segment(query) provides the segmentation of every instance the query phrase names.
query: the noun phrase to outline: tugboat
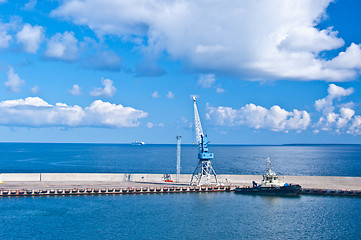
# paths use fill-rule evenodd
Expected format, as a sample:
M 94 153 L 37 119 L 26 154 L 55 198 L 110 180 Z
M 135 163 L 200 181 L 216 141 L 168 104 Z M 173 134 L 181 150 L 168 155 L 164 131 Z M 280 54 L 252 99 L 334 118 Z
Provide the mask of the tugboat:
M 300 193 L 301 191 L 301 186 L 297 184 L 292 184 L 280 182 L 277 175 L 273 170 L 272 172 L 270 164 L 270 160 L 271 159 L 267 158 L 267 166 L 268 170 L 267 172 L 263 177 L 262 183 L 258 185 L 254 180 L 253 182 L 253 186 L 251 187 L 238 187 L 234 189 L 235 193 L 246 194 L 255 194 L 276 195 L 296 195 Z

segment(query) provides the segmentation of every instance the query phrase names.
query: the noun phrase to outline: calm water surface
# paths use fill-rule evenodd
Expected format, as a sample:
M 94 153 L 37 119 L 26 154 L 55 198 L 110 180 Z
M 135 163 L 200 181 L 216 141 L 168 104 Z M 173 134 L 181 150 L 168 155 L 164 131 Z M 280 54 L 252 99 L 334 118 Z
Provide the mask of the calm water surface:
M 176 145 L 151 145 L 139 146 L 108 144 L 62 144 L 0 143 L 0 172 L 23 172 L 27 173 L 40 172 L 55 172 L 59 173 L 70 172 L 121 173 L 176 173 Z M 361 177 L 361 145 L 352 145 L 278 146 L 239 146 L 211 145 L 210 149 L 215 155 L 213 165 L 216 172 L 220 174 L 263 174 L 266 167 L 266 158 L 270 156 L 274 170 L 283 175 L 310 175 L 333 176 L 356 176 Z M 182 146 L 181 167 L 181 173 L 192 173 L 197 163 L 197 148 L 189 145 Z
M 184 193 L 180 194 L 160 194 L 85 196 L 19 197 L 0 197 L 0 239 L 361 239 L 361 199 L 349 197 L 303 196 L 292 198 L 237 195 L 233 193 Z M 66 172 L 133 173 L 174 173 L 176 162 L 176 145 L 151 145 L 141 146 L 94 144 L 36 144 L 0 143 L 0 172 Z M 210 150 L 215 153 L 214 167 L 217 173 L 230 174 L 262 174 L 265 170 L 265 158 L 270 156 L 275 170 L 280 174 L 301 175 L 361 176 L 361 147 L 357 145 L 333 146 L 210 146 Z M 182 146 L 182 173 L 192 173 L 197 162 L 197 149 L 191 146 Z
M 233 193 L 207 193 L 189 194 L 161 194 L 88 196 L 0 198 L 0 239 L 7 239 L 361 239 L 361 216 L 360 199 L 348 197 L 303 196 L 294 198 L 237 195 Z

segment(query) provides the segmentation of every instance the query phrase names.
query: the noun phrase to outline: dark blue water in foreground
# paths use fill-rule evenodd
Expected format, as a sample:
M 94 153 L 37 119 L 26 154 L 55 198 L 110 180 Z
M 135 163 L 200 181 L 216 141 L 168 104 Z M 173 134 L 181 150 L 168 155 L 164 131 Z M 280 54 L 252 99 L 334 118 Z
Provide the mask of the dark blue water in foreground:
M 346 197 L 304 196 L 296 198 L 237 195 L 233 193 L 183 193 L 179 194 L 160 194 L 89 196 L 43 197 L 0 198 L 0 239 L 7 239 L 224 239 L 361 239 L 361 211 L 359 198 Z
M 150 145 L 140 146 L 105 144 L 62 144 L 0 143 L 0 172 L 18 172 L 30 173 L 39 172 L 60 173 L 69 172 L 120 173 L 176 173 L 176 145 Z M 324 145 L 302 146 L 239 146 L 211 145 L 210 149 L 215 155 L 213 165 L 217 173 L 222 174 L 263 174 L 266 166 L 265 158 L 270 157 L 274 170 L 283 175 L 309 175 L 332 176 L 356 176 L 361 177 L 361 145 Z M 197 148 L 189 145 L 182 146 L 181 167 L 181 173 L 192 173 L 197 163 Z
M 80 196 L 22 197 L 0 197 L 0 239 L 224 239 L 361 239 L 361 198 L 348 197 L 307 196 L 293 197 L 276 197 L 237 195 L 233 193 L 183 193 L 179 194 L 160 194 Z M 151 145 L 143 146 L 88 144 L 36 144 L 0 143 L 0 172 L 78 172 L 175 173 L 176 151 L 175 145 Z M 332 146 L 211 146 L 210 150 L 214 152 L 216 157 L 213 163 L 216 173 L 241 174 L 262 174 L 265 170 L 265 158 L 270 156 L 275 170 L 280 174 L 295 175 L 312 175 L 361 176 L 361 145 L 334 145 Z M 197 149 L 190 146 L 182 146 L 182 173 L 189 173 L 193 171 L 197 161 L 196 157 Z

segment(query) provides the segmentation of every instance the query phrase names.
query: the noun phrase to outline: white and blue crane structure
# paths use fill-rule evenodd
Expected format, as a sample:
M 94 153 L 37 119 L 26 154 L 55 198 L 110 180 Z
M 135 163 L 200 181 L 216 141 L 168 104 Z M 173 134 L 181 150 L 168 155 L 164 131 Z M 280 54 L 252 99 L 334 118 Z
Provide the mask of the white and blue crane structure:
M 198 185 L 196 186 L 205 185 L 210 185 L 212 176 L 215 180 L 214 183 L 218 185 L 218 180 L 215 172 L 210 161 L 214 158 L 214 154 L 208 151 L 208 143 L 209 143 L 207 135 L 203 133 L 203 131 L 198 111 L 195 97 L 193 97 L 194 109 L 195 128 L 196 138 L 197 144 L 199 149 L 198 158 L 198 164 L 191 178 L 190 185 Z
M 181 166 L 180 168 L 181 148 L 181 136 L 176 136 L 177 142 L 177 166 L 176 171 L 177 169 L 176 178 L 176 182 L 179 183 L 180 179 L 180 172 Z

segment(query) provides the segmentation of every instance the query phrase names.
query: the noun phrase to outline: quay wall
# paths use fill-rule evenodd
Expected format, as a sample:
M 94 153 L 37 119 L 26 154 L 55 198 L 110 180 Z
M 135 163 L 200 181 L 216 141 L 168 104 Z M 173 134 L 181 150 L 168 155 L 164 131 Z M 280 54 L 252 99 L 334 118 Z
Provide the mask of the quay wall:
M 134 174 L 121 173 L 117 174 L 109 173 L 2 173 L 0 176 L 4 182 L 19 182 L 23 181 L 26 182 L 31 181 L 54 182 L 67 182 L 69 181 L 74 182 L 79 181 L 84 182 L 88 181 L 95 182 L 99 181 L 106 182 L 164 182 L 164 174 L 144 174 L 140 173 Z M 259 175 L 217 175 L 218 181 L 226 185 L 234 183 L 251 184 L 253 180 L 259 180 L 263 177 Z M 192 174 L 180 174 L 180 183 L 186 183 L 190 181 Z M 176 174 L 170 174 L 171 179 L 174 180 L 176 179 Z
M 164 183 L 163 174 L 130 174 L 122 173 L 118 174 L 106 173 L 4 173 L 0 175 L 0 179 L 4 182 L 60 182 L 104 182 L 115 183 L 119 182 L 158 183 Z M 350 177 L 328 176 L 279 176 L 281 181 L 289 183 L 299 184 L 304 188 L 340 189 L 357 190 L 361 190 L 361 177 Z M 262 179 L 262 175 L 217 175 L 219 182 L 225 185 L 240 185 L 251 186 L 253 181 L 260 183 Z M 180 183 L 187 184 L 190 180 L 192 174 L 180 174 Z M 176 179 L 176 174 L 170 174 L 172 181 Z

